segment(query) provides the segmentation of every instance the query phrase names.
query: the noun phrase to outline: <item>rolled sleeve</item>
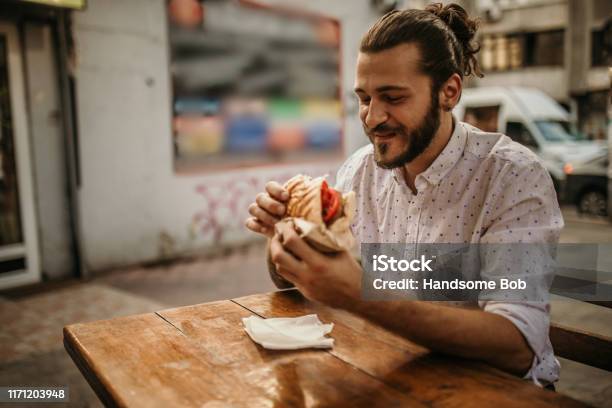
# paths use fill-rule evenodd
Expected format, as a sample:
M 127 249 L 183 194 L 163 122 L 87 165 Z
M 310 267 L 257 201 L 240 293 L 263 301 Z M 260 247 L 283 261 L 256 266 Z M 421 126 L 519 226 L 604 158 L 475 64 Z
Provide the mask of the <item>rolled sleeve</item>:
M 550 323 L 549 314 L 549 304 L 534 302 L 512 303 L 489 301 L 480 302 L 481 308 L 485 311 L 503 316 L 512 322 L 521 333 L 534 353 L 534 357 L 531 367 L 523 378 L 532 380 L 536 384 L 542 386 L 552 383 L 558 380 L 560 371 L 560 365 L 558 361 L 554 356 L 553 350 L 548 336 Z
M 482 278 L 496 280 L 502 277 L 517 277 L 528 281 L 528 289 L 522 292 L 521 297 L 505 301 L 506 293 L 496 293 L 480 300 L 479 305 L 485 311 L 503 316 L 512 322 L 522 334 L 535 355 L 531 367 L 524 377 L 541 386 L 557 381 L 559 377 L 560 365 L 554 354 L 549 337 L 550 317 L 550 307 L 548 301 L 548 292 L 553 276 L 551 267 L 544 261 L 554 259 L 554 250 L 563 226 L 563 219 L 556 199 L 556 195 L 550 176 L 539 162 L 534 161 L 520 166 L 509 162 L 502 173 L 505 180 L 499 184 L 500 188 L 497 192 L 497 199 L 489 209 L 491 215 L 485 232 L 481 238 L 481 244 L 497 244 L 508 245 L 501 254 L 499 250 L 497 255 L 484 257 L 483 261 Z M 511 182 L 517 178 L 530 180 L 528 185 Z

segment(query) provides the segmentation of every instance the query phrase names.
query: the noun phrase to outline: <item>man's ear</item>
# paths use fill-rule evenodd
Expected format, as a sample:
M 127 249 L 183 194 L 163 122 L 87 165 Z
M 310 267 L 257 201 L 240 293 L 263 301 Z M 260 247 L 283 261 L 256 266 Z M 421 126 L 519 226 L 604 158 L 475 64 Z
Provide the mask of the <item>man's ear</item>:
M 457 73 L 453 73 L 448 79 L 441 87 L 439 96 L 440 106 L 446 111 L 450 111 L 456 106 L 459 101 L 461 95 L 462 89 L 462 79 Z

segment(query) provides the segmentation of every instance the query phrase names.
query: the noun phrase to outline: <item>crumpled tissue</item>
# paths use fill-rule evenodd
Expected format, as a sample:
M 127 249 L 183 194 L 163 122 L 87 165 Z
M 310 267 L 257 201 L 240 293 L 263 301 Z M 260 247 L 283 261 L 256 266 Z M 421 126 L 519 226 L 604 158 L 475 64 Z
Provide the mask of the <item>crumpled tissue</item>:
M 312 314 L 293 318 L 270 318 L 266 319 L 256 316 L 252 316 L 242 319 L 246 331 L 252 340 L 267 349 L 280 350 L 293 350 L 307 348 L 331 348 L 334 342 L 333 338 L 325 337 L 333 328 L 333 323 L 325 324 L 321 322 L 316 314 Z

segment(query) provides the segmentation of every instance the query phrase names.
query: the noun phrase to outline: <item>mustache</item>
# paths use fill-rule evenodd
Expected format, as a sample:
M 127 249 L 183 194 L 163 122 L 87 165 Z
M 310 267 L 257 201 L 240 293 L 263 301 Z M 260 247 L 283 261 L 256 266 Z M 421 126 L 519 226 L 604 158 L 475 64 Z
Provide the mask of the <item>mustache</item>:
M 396 126 L 391 126 L 385 123 L 382 123 L 371 129 L 367 125 L 363 124 L 364 131 L 368 136 L 372 136 L 375 133 L 383 134 L 398 133 L 402 134 L 405 133 L 404 128 L 402 125 Z

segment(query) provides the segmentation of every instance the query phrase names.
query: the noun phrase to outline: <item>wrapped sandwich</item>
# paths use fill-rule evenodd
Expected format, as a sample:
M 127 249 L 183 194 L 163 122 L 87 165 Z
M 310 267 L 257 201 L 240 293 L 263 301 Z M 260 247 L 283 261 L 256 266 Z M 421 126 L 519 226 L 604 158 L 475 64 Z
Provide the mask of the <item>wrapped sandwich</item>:
M 297 175 L 285 183 L 284 187 L 289 193 L 290 197 L 287 203 L 287 209 L 285 218 L 279 222 L 284 223 L 293 223 L 297 232 L 311 245 L 322 252 L 335 252 L 352 249 L 354 243 L 354 238 L 350 230 L 350 226 L 355 208 L 355 198 L 354 191 L 344 195 L 330 187 L 323 177 L 313 178 L 303 175 Z

